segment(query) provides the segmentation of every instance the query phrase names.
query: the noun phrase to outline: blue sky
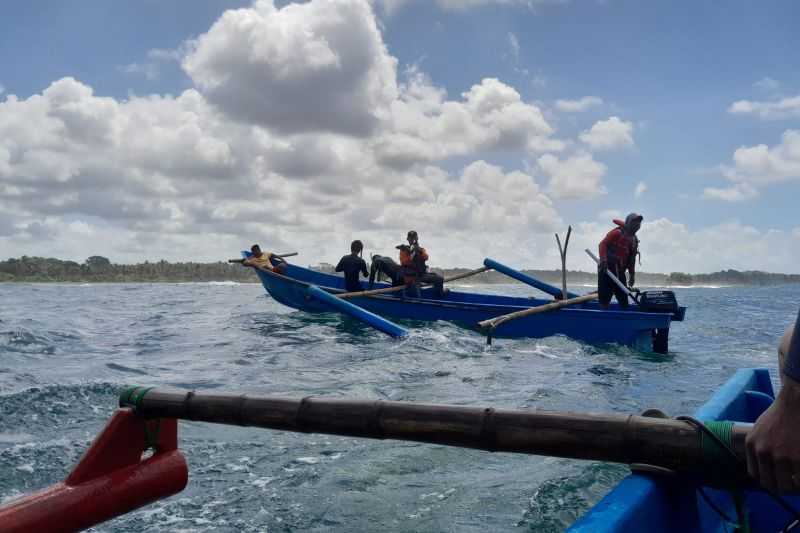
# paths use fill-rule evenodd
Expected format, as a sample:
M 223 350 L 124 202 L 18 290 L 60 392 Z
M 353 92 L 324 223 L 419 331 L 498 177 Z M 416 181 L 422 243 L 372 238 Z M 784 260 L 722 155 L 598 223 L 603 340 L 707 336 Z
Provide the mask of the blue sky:
M 797 248 L 800 238 L 796 206 L 800 177 L 800 145 L 785 133 L 800 130 L 800 71 L 798 65 L 800 5 L 792 1 L 760 3 L 593 1 L 377 1 L 364 10 L 349 11 L 359 0 L 313 0 L 290 18 L 291 2 L 265 3 L 204 1 L 140 2 L 6 3 L 0 23 L 0 101 L 11 94 L 28 107 L 54 83 L 66 77 L 94 92 L 86 105 L 99 105 L 98 96 L 111 98 L 121 117 L 153 95 L 178 97 L 186 91 L 200 94 L 208 116 L 220 129 L 213 139 L 229 146 L 236 161 L 223 172 L 203 170 L 216 183 L 231 180 L 221 191 L 239 191 L 238 203 L 219 213 L 229 194 L 186 186 L 186 178 L 147 163 L 135 172 L 101 188 L 130 192 L 130 205 L 100 211 L 86 206 L 115 199 L 85 193 L 92 180 L 115 173 L 114 169 L 80 166 L 81 149 L 56 150 L 70 176 L 18 165 L 0 172 L 0 231 L 0 256 L 30 254 L 50 239 L 54 250 L 81 260 L 90 251 L 85 236 L 114 235 L 107 255 L 120 261 L 176 256 L 175 246 L 202 246 L 208 259 L 222 255 L 237 242 L 272 238 L 276 246 L 306 246 L 332 261 L 353 235 L 370 232 L 377 250 L 401 231 L 389 215 L 396 212 L 422 227 L 448 267 L 477 260 L 483 252 L 508 257 L 524 266 L 548 266 L 554 256 L 547 215 L 560 227 L 580 226 L 589 245 L 607 230 L 613 212 L 639 211 L 660 226 L 642 230 L 643 246 L 654 259 L 645 270 L 710 270 L 724 266 L 800 272 L 798 252 L 781 250 L 780 258 L 755 259 L 777 247 Z M 255 58 L 247 49 L 247 34 L 230 29 L 227 38 L 244 40 L 224 51 L 211 28 L 227 10 L 237 8 L 258 16 L 265 26 L 254 33 L 289 54 L 300 54 L 298 37 L 284 50 L 281 40 L 303 24 L 311 37 L 364 23 L 366 46 L 376 45 L 375 73 L 404 99 L 403 85 L 417 78 L 449 102 L 467 102 L 462 94 L 492 78 L 516 93 L 527 114 L 540 115 L 546 125 L 527 122 L 536 133 L 505 133 L 565 142 L 559 149 L 524 149 L 520 143 L 472 139 L 398 167 L 377 155 L 366 162 L 354 156 L 397 141 L 399 116 L 375 104 L 372 95 L 361 108 L 382 119 L 368 134 L 320 123 L 317 130 L 302 122 L 303 103 L 289 104 L 279 123 L 268 108 L 251 123 L 230 105 L 263 82 L 265 95 L 284 95 L 281 104 L 264 99 L 264 108 L 284 104 L 287 94 L 273 75 L 262 77 L 278 56 Z M 263 146 L 239 153 L 244 127 L 255 128 L 302 159 L 302 146 L 335 146 L 343 164 L 336 175 L 322 165 L 310 182 L 268 167 L 272 157 Z M 472 187 L 466 168 L 478 161 L 486 163 L 480 179 L 505 183 L 511 172 L 522 172 L 539 188 L 541 219 L 526 217 L 527 230 L 519 229 L 520 206 L 504 196 L 483 199 Z M 583 164 L 604 166 L 601 173 L 567 192 L 541 158 L 549 154 L 558 162 L 583 155 Z M 263 238 L 256 226 L 242 222 L 241 236 L 227 223 L 253 211 L 254 194 L 268 212 L 291 208 Z M 281 192 L 254 193 L 251 185 L 234 181 L 257 171 L 241 162 L 260 156 L 266 162 L 259 172 L 280 174 Z M 387 181 L 383 188 L 411 181 L 419 184 L 419 201 L 401 200 L 368 191 L 378 172 Z M 584 141 L 582 135 L 610 117 L 618 117 L 605 148 Z M 65 197 L 46 209 L 22 201 L 22 190 L 57 191 Z M 751 241 L 752 246 L 735 247 L 718 259 L 698 259 L 698 249 L 729 244 L 726 237 Z M 330 103 L 324 90 L 316 97 L 327 110 L 345 100 L 357 107 L 365 88 L 354 85 Z M 343 192 L 313 199 L 323 206 L 307 217 L 294 217 L 306 205 L 294 203 L 319 189 Z M 449 139 L 424 137 L 431 125 L 403 130 L 404 142 L 451 143 Z M 162 183 L 172 197 L 133 197 L 146 180 Z M 478 230 L 488 234 L 464 257 L 452 236 L 471 240 Z M 582 111 L 567 111 L 557 102 L 586 98 L 597 102 Z M 251 57 L 250 66 L 223 71 L 233 52 Z M 356 49 L 332 47 L 341 64 L 360 60 Z M 167 214 L 160 229 L 135 219 L 153 211 Z M 221 75 L 239 80 L 217 93 L 208 83 Z M 320 15 L 328 8 L 344 14 L 340 29 Z M 126 159 L 124 140 L 106 157 Z M 34 154 L 42 145 L 26 150 L 19 141 L 8 152 Z M 451 218 L 428 217 L 440 209 L 454 209 Z M 12 111 L 0 103 L 0 127 Z M 309 63 L 313 60 L 295 55 L 290 64 Z M 491 213 L 493 204 L 505 209 L 504 218 Z M 75 234 L 64 234 L 63 224 L 75 224 Z M 325 83 L 338 87 L 338 78 L 324 76 Z M 454 204 L 473 206 L 459 215 Z M 298 127 L 291 126 L 292 113 L 298 113 Z M 196 59 L 196 68 L 187 67 L 187 57 Z M 369 176 L 353 177 L 369 166 Z M 141 215 L 114 216 L 125 210 Z M 319 228 L 332 228 L 323 239 Z M 360 205 L 341 210 L 351 200 Z M 225 132 L 219 121 L 231 121 Z

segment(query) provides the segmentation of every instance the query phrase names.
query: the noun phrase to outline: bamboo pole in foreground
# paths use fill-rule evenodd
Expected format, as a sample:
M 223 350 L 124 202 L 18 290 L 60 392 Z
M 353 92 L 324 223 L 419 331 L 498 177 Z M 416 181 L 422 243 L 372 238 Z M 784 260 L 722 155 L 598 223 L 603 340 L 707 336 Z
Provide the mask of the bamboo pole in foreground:
M 499 409 L 400 402 L 318 398 L 254 397 L 243 395 L 212 394 L 154 389 L 134 388 L 123 393 L 120 398 L 120 407 L 133 407 L 141 416 L 172 418 L 290 431 L 382 439 L 396 439 L 504 452 L 531 454 L 631 464 L 640 463 L 668 469 L 707 480 L 726 480 L 744 473 L 734 465 L 710 464 L 703 452 L 702 433 L 687 422 L 673 419 L 623 415 L 607 415 Z M 745 457 L 745 439 L 750 425 L 734 425 L 732 432 L 732 447 L 740 461 Z

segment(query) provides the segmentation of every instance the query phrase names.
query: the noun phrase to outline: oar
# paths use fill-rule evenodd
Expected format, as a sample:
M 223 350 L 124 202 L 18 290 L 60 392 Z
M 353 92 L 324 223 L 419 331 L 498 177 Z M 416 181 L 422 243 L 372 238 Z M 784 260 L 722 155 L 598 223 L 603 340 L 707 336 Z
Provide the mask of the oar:
M 289 252 L 291 253 L 279 254 L 272 254 L 278 257 L 283 258 L 290 257 L 298 255 L 298 252 Z M 242 263 L 246 259 L 240 258 L 238 259 L 230 259 L 229 258 L 228 263 Z
M 631 298 L 634 302 L 639 303 L 638 297 L 633 294 L 612 272 L 607 269 L 606 268 L 605 272 L 613 282 Z M 589 249 L 585 249 L 586 253 L 599 265 L 600 261 Z
M 252 397 L 247 395 L 176 391 L 135 387 L 122 392 L 119 406 L 133 408 L 137 414 L 149 418 L 170 418 L 299 432 L 328 434 L 379 439 L 405 440 L 494 451 L 540 455 L 631 464 L 646 464 L 711 481 L 720 481 L 745 474 L 739 463 L 745 456 L 745 438 L 751 426 L 728 423 L 719 433 L 726 433 L 736 458 L 724 465 L 709 456 L 725 457 L 726 452 L 692 423 L 675 419 L 613 414 L 609 415 L 500 409 L 373 400 L 309 397 L 298 399 L 283 397 Z
M 493 334 L 497 327 L 509 321 L 540 313 L 556 310 L 565 307 L 591 301 L 597 299 L 597 292 L 565 300 L 560 300 L 539 306 L 514 312 L 504 315 L 478 322 L 478 326 L 482 329 L 487 330 L 487 344 L 491 345 Z
M 399 286 L 377 289 L 361 291 L 357 291 L 337 294 L 336 296 L 340 298 L 349 298 L 384 294 L 402 291 L 407 287 L 404 284 Z M 480 268 L 470 271 L 452 276 L 444 279 L 444 283 L 446 283 L 462 279 L 490 270 L 492 269 L 485 266 Z

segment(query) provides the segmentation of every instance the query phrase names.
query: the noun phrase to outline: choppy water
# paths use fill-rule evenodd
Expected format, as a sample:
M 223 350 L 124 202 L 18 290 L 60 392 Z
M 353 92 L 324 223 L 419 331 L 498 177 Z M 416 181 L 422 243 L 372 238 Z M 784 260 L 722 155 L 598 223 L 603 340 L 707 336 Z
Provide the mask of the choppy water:
M 311 316 L 282 307 L 265 295 L 260 285 L 212 284 L 0 284 L 0 501 L 61 481 L 114 410 L 121 387 L 134 384 L 301 396 L 311 394 L 502 407 L 635 413 L 656 406 L 674 415 L 690 413 L 740 366 L 776 367 L 775 346 L 783 330 L 797 314 L 800 287 L 677 289 L 680 302 L 689 306 L 687 322 L 673 326 L 670 355 L 658 356 L 619 347 L 596 347 L 558 337 L 541 340 L 500 340 L 487 349 L 484 338 L 446 323 L 418 324 L 409 339 L 398 342 L 336 315 Z M 627 472 L 624 467 L 558 459 L 490 453 L 419 444 L 295 434 L 181 422 L 180 439 L 190 465 L 190 482 L 184 493 L 97 527 L 96 531 L 560 531 L 595 502 Z M 525 294 L 527 288 L 511 285 L 470 289 Z

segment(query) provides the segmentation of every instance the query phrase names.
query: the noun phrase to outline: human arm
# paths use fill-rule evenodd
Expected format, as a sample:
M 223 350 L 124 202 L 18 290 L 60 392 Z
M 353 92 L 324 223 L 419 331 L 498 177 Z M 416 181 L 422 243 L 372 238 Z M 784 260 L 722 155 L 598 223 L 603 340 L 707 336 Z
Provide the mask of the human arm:
M 367 269 L 366 263 L 362 258 L 361 261 L 361 273 L 364 277 L 368 277 L 369 275 L 369 273 Z
M 798 315 L 798 323 L 786 330 L 779 349 L 783 385 L 773 404 L 758 418 L 746 440 L 746 448 L 748 473 L 762 485 L 770 489 L 782 491 L 800 490 L 800 425 L 797 420 L 800 415 L 800 334 L 796 334 L 800 327 L 800 315 Z
M 598 271 L 602 273 L 607 269 L 608 259 L 608 247 L 617 240 L 620 234 L 618 230 L 614 229 L 609 232 L 599 244 L 599 256 Z
M 344 269 L 344 264 L 343 266 L 344 261 L 344 257 L 341 259 L 340 260 L 335 268 L 335 272 L 342 272 Z

